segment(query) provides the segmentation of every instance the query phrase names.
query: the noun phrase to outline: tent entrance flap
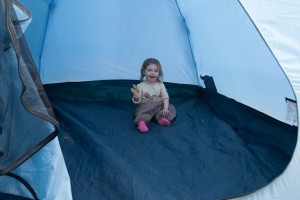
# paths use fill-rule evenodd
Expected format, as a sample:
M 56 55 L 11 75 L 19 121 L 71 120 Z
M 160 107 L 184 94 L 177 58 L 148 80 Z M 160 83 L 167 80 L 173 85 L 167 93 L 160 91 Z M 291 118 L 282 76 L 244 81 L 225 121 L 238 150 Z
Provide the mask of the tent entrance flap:
M 133 115 L 135 106 L 131 101 L 130 86 L 137 81 L 99 81 L 97 82 L 65 83 L 45 85 L 46 90 L 61 126 L 59 137 L 62 149 L 71 179 L 74 199 L 83 199 L 87 197 L 91 199 L 220 199 L 243 195 L 261 188 L 270 182 L 284 171 L 292 156 L 297 140 L 296 128 L 275 120 L 263 114 L 216 93 L 208 91 L 196 86 L 166 83 L 171 99 L 171 103 L 176 106 L 178 116 L 170 127 L 160 127 L 154 121 L 149 124 L 150 133 L 140 134 L 133 123 Z
M 55 118 L 51 105 L 46 95 L 35 65 L 23 34 L 22 23 L 30 20 L 30 13 L 27 9 L 17 2 L 13 1 L 6 1 L 0 0 L 0 42 L 1 46 L 0 53 L 0 127 L 0 175 L 9 173 L 37 152 L 57 135 L 59 125 Z M 16 7 L 20 10 L 24 11 L 23 15 L 26 16 L 26 19 L 19 19 L 14 7 Z

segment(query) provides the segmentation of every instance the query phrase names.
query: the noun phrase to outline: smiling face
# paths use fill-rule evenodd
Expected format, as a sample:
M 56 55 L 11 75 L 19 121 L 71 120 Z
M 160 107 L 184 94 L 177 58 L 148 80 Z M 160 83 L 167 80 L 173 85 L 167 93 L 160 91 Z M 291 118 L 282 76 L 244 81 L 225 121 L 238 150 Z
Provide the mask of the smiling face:
M 144 74 L 146 78 L 146 82 L 147 81 L 151 83 L 156 83 L 158 79 L 159 75 L 159 71 L 158 66 L 154 64 L 149 64 L 151 65 L 148 65 L 144 71 Z
M 162 81 L 163 73 L 162 68 L 160 63 L 157 59 L 153 58 L 147 58 L 143 63 L 140 70 L 141 74 L 140 81 L 144 81 L 145 76 L 146 77 L 146 81 L 155 83 L 156 82 L 160 82 Z

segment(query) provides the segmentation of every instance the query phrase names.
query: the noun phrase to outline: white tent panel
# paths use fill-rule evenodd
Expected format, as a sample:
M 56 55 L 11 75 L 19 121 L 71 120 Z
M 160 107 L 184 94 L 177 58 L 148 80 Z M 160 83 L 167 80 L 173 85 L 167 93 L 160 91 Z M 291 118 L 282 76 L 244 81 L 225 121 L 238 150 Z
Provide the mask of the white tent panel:
M 299 32 L 300 28 L 299 22 L 300 16 L 300 2 L 290 1 L 265 1 L 255 0 L 251 1 L 241 0 L 243 5 L 253 20 L 275 56 L 278 60 L 282 68 L 290 81 L 295 93 L 297 100 L 300 96 L 300 65 L 299 67 L 300 59 L 300 36 Z M 298 136 L 298 140 L 294 155 L 290 163 L 284 173 L 266 187 L 259 191 L 243 198 L 244 199 L 281 199 L 297 200 L 300 199 L 300 192 L 299 188 L 300 184 L 299 174 L 300 162 L 300 140 Z M 298 117 L 300 113 L 298 108 Z
M 286 106 L 285 97 L 295 99 L 292 89 L 287 79 L 276 60 L 260 35 L 255 26 L 241 5 L 238 1 L 224 1 L 220 0 L 214 1 L 192 1 L 188 3 L 184 1 L 180 0 L 179 3 L 181 10 L 191 34 L 191 41 L 198 73 L 198 76 L 208 75 L 213 77 L 217 88 L 218 92 L 263 112 L 279 120 L 289 123 L 286 118 Z
M 82 81 L 116 79 L 138 79 L 140 75 L 140 67 L 143 61 L 149 57 L 154 57 L 160 60 L 165 73 L 164 80 L 168 82 L 175 82 L 198 85 L 198 79 L 195 72 L 194 62 L 192 56 L 184 24 L 174 1 L 149 0 L 145 1 L 132 0 L 128 1 L 93 0 L 87 1 L 80 0 L 76 1 L 68 0 L 62 0 L 55 3 L 52 15 L 50 15 L 48 27 L 41 59 L 41 76 L 43 83 L 51 83 L 73 81 Z

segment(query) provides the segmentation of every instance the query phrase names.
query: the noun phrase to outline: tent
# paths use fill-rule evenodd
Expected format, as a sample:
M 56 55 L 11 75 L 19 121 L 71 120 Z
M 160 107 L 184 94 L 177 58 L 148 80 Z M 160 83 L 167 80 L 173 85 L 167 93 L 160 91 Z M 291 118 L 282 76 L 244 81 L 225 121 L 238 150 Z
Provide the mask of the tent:
M 300 94 L 300 39 L 299 30 L 300 4 L 286 0 L 280 1 L 252 0 L 211 1 L 155 0 L 85 0 L 39 0 L 34 2 L 27 0 L 0 0 L 1 13 L 0 102 L 0 198 L 8 199 L 191 199 L 300 199 L 300 193 L 300 156 L 299 152 L 297 99 Z M 138 133 L 132 121 L 134 106 L 131 101 L 130 86 L 138 83 L 140 66 L 147 57 L 157 58 L 163 66 L 165 83 L 172 101 L 178 111 L 178 116 L 170 127 L 159 127 L 154 122 L 149 125 L 150 133 L 143 135 Z

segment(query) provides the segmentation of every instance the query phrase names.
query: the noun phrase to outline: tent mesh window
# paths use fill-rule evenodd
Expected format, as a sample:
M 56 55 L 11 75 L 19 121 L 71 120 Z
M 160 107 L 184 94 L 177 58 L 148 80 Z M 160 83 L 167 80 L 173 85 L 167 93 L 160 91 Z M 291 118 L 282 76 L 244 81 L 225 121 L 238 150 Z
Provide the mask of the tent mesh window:
M 24 7 L 16 1 L 5 1 L 1 0 L 1 19 L 1 39 L 0 74 L 1 78 L 0 91 L 0 125 L 1 129 L 0 138 L 0 175 L 7 174 L 17 167 L 29 158 L 57 135 L 59 125 L 55 118 L 52 108 L 39 77 L 35 64 L 32 58 L 23 34 L 22 26 L 22 22 L 29 20 L 31 13 Z M 15 5 L 28 15 L 28 19 L 19 20 L 14 8 Z

